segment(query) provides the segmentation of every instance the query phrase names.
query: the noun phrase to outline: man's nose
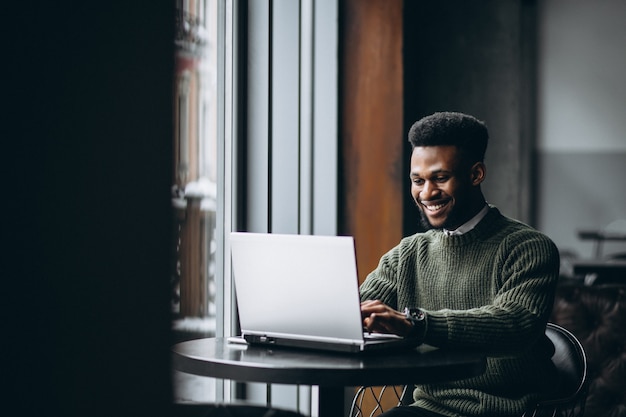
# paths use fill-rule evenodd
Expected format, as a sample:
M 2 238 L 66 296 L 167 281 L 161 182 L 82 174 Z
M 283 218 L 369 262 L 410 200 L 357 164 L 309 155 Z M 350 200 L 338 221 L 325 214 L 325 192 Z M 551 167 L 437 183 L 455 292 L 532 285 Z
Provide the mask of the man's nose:
M 423 185 L 423 187 L 420 193 L 420 199 L 423 200 L 427 201 L 431 199 L 432 197 L 438 193 L 438 189 L 436 185 L 436 184 L 431 181 L 425 181 Z

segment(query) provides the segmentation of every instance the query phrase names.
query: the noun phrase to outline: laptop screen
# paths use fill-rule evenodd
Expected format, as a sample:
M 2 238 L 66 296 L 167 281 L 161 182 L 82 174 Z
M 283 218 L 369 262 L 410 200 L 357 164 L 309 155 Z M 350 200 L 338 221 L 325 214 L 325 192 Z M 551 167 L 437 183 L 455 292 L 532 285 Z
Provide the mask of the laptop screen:
M 362 328 L 354 241 L 351 237 L 271 234 L 232 232 L 231 237 L 232 265 L 242 333 L 251 333 L 273 335 L 294 335 L 301 338 L 362 340 Z

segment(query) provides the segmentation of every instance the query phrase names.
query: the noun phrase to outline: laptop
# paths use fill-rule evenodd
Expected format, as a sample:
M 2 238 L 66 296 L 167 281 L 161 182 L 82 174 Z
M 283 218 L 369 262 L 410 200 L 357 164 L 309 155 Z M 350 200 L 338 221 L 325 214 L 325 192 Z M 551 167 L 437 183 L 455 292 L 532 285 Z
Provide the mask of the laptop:
M 393 335 L 364 332 L 361 317 L 354 238 L 346 236 L 325 236 L 232 232 L 230 236 L 232 265 L 242 338 L 249 344 L 256 344 L 347 352 L 363 352 L 376 350 L 416 347 L 417 341 Z

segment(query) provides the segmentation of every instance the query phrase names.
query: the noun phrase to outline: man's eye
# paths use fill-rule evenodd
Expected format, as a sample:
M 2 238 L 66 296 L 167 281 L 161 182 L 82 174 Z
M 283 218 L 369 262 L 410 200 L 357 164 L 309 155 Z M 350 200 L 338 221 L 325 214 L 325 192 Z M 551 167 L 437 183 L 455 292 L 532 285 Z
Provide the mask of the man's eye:
M 412 180 L 413 184 L 418 185 L 423 185 L 424 181 L 423 179 L 415 178 Z
M 450 178 L 447 176 L 438 176 L 440 177 L 436 177 L 435 180 L 436 182 L 441 183 L 445 182 Z

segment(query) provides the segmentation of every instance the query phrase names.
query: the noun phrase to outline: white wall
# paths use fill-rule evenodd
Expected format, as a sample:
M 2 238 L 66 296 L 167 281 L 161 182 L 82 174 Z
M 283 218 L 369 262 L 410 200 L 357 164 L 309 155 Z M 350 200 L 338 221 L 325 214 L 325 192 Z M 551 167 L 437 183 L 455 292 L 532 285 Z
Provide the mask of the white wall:
M 539 2 L 539 39 L 538 144 L 540 150 L 545 151 L 589 152 L 626 151 L 626 0 L 543 0 Z
M 626 217 L 626 50 L 626 2 L 622 0 L 541 0 L 539 4 L 538 108 L 537 227 L 552 237 L 560 249 L 574 250 L 582 257 L 592 257 L 593 243 L 578 239 L 577 230 L 584 228 L 602 228 L 614 220 Z M 626 245 L 611 245 L 607 252 L 626 251 Z

